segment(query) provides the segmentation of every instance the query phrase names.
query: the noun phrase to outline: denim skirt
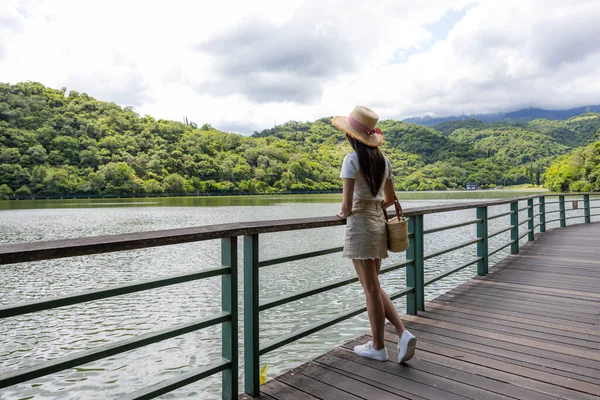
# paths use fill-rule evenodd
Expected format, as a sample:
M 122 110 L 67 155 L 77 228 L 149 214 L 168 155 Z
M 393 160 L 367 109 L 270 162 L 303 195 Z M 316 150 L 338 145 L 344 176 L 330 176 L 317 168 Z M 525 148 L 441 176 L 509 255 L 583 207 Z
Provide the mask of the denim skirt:
M 380 200 L 368 200 L 354 199 L 352 210 L 347 219 L 345 234 L 344 249 L 342 255 L 343 257 L 353 259 L 379 259 L 388 257 L 387 246 L 387 231 L 386 224 L 381 205 Z

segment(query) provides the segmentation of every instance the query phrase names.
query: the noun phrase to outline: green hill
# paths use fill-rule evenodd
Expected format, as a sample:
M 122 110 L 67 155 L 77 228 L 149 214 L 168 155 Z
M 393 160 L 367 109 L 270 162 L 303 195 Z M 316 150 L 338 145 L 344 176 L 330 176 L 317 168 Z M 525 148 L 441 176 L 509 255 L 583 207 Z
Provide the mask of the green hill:
M 340 190 L 339 170 L 344 155 L 351 151 L 342 133 L 331 125 L 329 117 L 312 122 L 290 122 L 247 136 L 221 132 L 206 124 L 199 127 L 196 123 L 160 120 L 136 114 L 133 109 L 99 101 L 83 93 L 48 88 L 39 83 L 28 82 L 12 85 L 0 83 L 0 194 L 41 195 L 239 192 L 260 192 Z M 390 120 L 381 121 L 380 126 L 385 135 L 384 151 L 393 163 L 395 187 L 400 190 L 423 190 L 459 188 L 469 181 L 484 186 L 523 183 L 536 180 L 555 157 L 594 140 L 600 129 L 599 114 L 587 113 L 564 121 L 538 120 L 523 124 L 482 123 L 475 121 L 458 121 L 434 128 Z
M 556 159 L 545 172 L 545 186 L 552 191 L 561 192 L 583 192 L 600 191 L 600 141 L 598 141 L 577 149 Z

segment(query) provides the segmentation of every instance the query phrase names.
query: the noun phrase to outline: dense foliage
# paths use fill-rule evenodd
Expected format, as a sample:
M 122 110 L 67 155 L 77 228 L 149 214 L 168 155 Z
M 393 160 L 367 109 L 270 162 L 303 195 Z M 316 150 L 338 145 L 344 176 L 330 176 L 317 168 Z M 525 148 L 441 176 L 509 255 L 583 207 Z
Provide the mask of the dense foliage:
M 600 141 L 599 141 L 582 148 L 578 148 L 571 152 L 556 159 L 547 170 L 545 174 L 545 186 L 553 191 L 562 192 L 574 191 L 577 192 L 583 192 L 600 191 Z
M 339 171 L 343 157 L 351 150 L 342 133 L 331 125 L 329 117 L 312 122 L 290 122 L 247 136 L 221 132 L 206 124 L 199 127 L 196 123 L 160 120 L 136 114 L 131 108 L 96 100 L 83 93 L 48 88 L 39 83 L 28 82 L 12 85 L 0 84 L 0 195 L 37 195 L 250 192 L 308 191 L 340 189 Z M 438 129 L 389 120 L 379 123 L 386 139 L 383 150 L 393 163 L 395 186 L 400 190 L 441 190 L 461 187 L 470 182 L 483 186 L 539 182 L 544 169 L 554 157 L 595 139 L 600 129 L 598 114 L 588 113 L 565 121 L 539 120 L 517 125 L 460 121 L 444 124 Z

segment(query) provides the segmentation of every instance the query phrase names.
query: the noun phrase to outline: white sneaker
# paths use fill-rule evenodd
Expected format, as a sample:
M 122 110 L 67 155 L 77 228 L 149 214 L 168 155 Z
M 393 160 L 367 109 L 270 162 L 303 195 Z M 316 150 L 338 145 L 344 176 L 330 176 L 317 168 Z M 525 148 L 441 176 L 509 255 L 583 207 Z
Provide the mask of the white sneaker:
M 398 348 L 399 352 L 398 357 L 398 362 L 401 363 L 405 362 L 413 358 L 416 346 L 417 340 L 415 336 L 411 334 L 408 330 L 405 329 L 398 341 Z
M 354 347 L 354 351 L 357 355 L 368 358 L 374 359 L 380 361 L 388 361 L 388 353 L 385 347 L 379 350 L 374 349 L 373 346 L 372 341 L 368 341 L 365 345 L 358 345 Z

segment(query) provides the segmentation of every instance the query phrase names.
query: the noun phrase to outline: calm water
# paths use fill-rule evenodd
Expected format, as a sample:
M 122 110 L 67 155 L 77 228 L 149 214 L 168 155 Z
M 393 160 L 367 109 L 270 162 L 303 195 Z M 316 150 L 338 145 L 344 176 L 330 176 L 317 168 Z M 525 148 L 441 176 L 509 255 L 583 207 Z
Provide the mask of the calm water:
M 329 216 L 338 212 L 341 195 L 243 197 L 73 200 L 0 201 L 0 243 L 27 242 L 257 220 Z M 220 311 L 220 277 L 0 320 L 0 374 L 156 330 L 198 319 Z M 1 266 L 0 305 L 9 304 L 216 267 L 220 265 L 220 240 L 66 259 Z M 207 364 L 220 357 L 220 327 L 213 327 L 1 390 L 0 399 L 98 399 L 115 398 Z M 361 304 L 365 301 L 360 286 L 354 284 L 260 313 L 262 343 Z M 260 270 L 260 300 L 282 296 L 354 274 L 351 263 L 337 254 L 267 267 Z M 312 335 L 261 357 L 261 365 L 268 365 L 271 378 L 366 332 L 370 328 L 365 314 Z M 302 231 L 260 235 L 260 259 L 266 259 L 343 245 L 343 226 Z M 425 254 L 476 238 L 475 225 L 425 236 Z M 161 397 L 167 399 L 196 397 L 204 399 L 220 399 L 220 374 Z M 426 261 L 426 279 L 475 257 L 475 245 Z M 427 287 L 426 296 L 430 300 L 470 278 L 477 272 L 473 266 Z M 425 229 L 475 218 L 475 210 L 425 215 Z M 381 276 L 382 286 L 389 294 L 405 287 L 404 269 Z M 460 202 L 466 199 L 446 199 L 414 200 L 409 197 L 424 194 L 408 194 L 401 197 L 404 208 Z M 508 216 L 490 221 L 490 234 L 509 225 Z M 529 194 L 521 192 L 477 192 L 478 199 L 485 193 L 494 198 Z M 490 240 L 490 251 L 509 241 L 507 232 Z M 489 216 L 509 211 L 507 205 L 490 208 Z M 383 266 L 404 260 L 404 255 L 392 254 Z M 493 256 L 493 263 L 505 257 L 507 249 Z M 403 312 L 406 304 L 403 299 L 396 301 L 397 308 Z M 581 210 L 568 215 L 584 215 Z M 524 210 L 519 218 L 527 217 Z

